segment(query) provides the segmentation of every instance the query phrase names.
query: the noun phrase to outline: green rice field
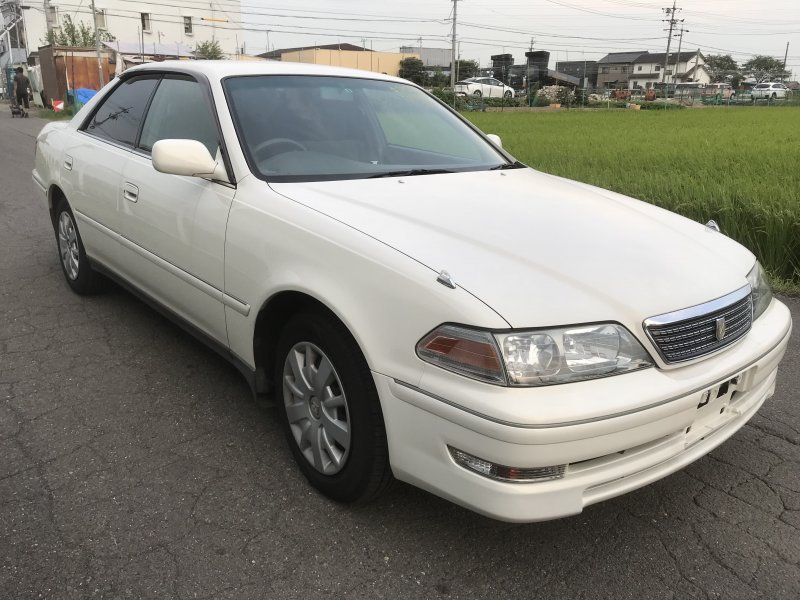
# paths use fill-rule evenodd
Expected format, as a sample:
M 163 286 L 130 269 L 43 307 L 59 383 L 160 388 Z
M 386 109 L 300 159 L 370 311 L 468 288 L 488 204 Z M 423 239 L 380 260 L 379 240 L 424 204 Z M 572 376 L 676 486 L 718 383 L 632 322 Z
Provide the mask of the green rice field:
M 602 110 L 581 110 L 541 112 L 502 112 L 468 113 L 464 115 L 487 133 L 500 134 L 505 148 L 524 163 L 543 171 L 585 182 L 644 200 L 701 222 L 716 219 L 725 234 L 743 243 L 757 255 L 779 290 L 800 293 L 800 108 L 755 106 L 662 111 Z

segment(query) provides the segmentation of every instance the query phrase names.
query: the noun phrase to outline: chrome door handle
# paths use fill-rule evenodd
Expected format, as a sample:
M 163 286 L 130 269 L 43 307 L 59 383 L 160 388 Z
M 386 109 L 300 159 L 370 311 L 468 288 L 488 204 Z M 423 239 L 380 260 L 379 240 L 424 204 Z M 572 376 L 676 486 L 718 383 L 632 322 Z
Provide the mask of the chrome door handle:
M 139 188 L 131 183 L 125 182 L 123 185 L 123 197 L 127 200 L 133 202 L 137 202 L 138 198 Z
M 70 156 L 66 155 L 64 159 L 63 165 L 65 169 L 71 171 L 73 166 L 73 158 Z

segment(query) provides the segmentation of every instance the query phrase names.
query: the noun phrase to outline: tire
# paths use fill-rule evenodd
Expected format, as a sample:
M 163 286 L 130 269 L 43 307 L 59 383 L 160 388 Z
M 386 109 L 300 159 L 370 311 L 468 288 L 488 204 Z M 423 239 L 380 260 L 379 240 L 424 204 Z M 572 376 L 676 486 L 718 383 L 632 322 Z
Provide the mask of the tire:
M 777 95 L 776 93 L 772 93 L 771 98 L 772 101 L 775 101 L 777 99 Z
M 482 97 L 482 93 L 480 90 L 476 90 L 473 94 L 473 96 L 478 98 Z
M 509 99 L 512 97 L 512 92 L 508 91 L 507 90 L 504 94 L 504 98 Z
M 333 318 L 318 312 L 302 312 L 292 317 L 283 328 L 277 345 L 275 371 L 276 392 L 281 422 L 292 453 L 303 474 L 314 488 L 333 500 L 344 503 L 365 503 L 376 497 L 390 485 L 393 479 L 389 463 L 385 429 L 377 391 L 365 358 L 346 327 Z
M 86 255 L 84 246 L 75 222 L 74 216 L 66 199 L 62 198 L 58 203 L 55 214 L 54 229 L 59 257 L 59 261 L 67 283 L 74 292 L 80 295 L 89 295 L 94 294 L 102 290 L 104 280 L 102 276 L 93 269 Z

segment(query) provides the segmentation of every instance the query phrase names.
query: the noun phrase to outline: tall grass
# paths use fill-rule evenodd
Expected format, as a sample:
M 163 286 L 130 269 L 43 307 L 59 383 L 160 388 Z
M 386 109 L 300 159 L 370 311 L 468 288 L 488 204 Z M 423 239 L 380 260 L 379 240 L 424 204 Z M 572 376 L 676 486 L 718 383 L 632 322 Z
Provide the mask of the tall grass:
M 502 136 L 504 147 L 523 162 L 539 170 L 578 180 L 642 199 L 701 222 L 715 219 L 725 233 L 755 252 L 767 271 L 796 290 L 800 289 L 800 108 L 755 106 L 676 111 L 589 111 L 470 113 L 465 115 L 484 131 Z

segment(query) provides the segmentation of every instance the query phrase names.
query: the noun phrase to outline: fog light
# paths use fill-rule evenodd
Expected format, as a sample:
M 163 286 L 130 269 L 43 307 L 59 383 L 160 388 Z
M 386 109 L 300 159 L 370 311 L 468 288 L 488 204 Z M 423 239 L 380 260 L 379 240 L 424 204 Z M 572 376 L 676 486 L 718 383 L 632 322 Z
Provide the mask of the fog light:
M 447 446 L 452 458 L 459 466 L 489 478 L 501 481 L 516 483 L 536 482 L 560 479 L 564 476 L 566 465 L 527 468 L 513 467 L 495 464 L 452 447 Z

